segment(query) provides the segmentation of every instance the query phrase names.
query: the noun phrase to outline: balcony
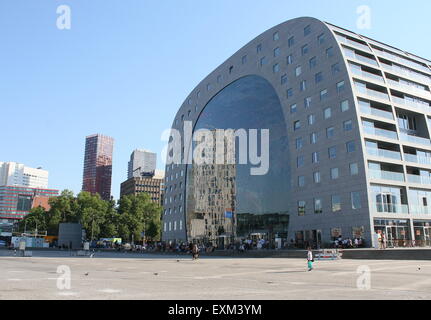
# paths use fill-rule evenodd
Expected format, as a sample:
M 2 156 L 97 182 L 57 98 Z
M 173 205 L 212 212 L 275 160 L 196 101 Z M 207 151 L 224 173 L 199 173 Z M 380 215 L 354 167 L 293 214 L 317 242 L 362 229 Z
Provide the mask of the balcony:
M 410 213 L 413 215 L 427 215 L 431 214 L 431 207 L 425 206 L 414 205 L 410 205 L 409 208 Z
M 393 116 L 392 112 L 390 112 L 374 108 L 361 105 L 360 109 L 362 113 L 376 116 L 384 118 L 390 120 L 394 120 L 394 116 Z
M 349 39 L 343 36 L 339 35 L 336 35 L 337 39 L 342 43 L 350 45 L 368 52 L 371 52 L 371 50 L 368 46 L 355 41 Z
M 364 133 L 371 135 L 377 136 L 384 137 L 389 139 L 398 140 L 398 136 L 396 132 L 378 128 L 373 127 L 363 126 Z
M 431 140 L 429 139 L 415 136 L 406 134 L 404 133 L 400 133 L 400 139 L 405 142 L 408 142 L 423 145 L 430 146 L 431 144 Z
M 427 95 L 429 95 L 429 91 L 428 91 L 424 88 L 417 86 L 405 84 L 391 79 L 387 79 L 388 83 L 392 86 L 398 88 L 403 91 L 412 92 L 412 91 L 418 94 Z
M 405 182 L 405 178 L 403 173 L 389 171 L 377 170 L 370 169 L 369 171 L 370 177 L 371 179 L 378 180 L 387 180 L 401 182 Z
M 381 63 L 382 68 L 385 70 L 398 75 L 403 75 L 408 77 L 417 81 L 419 79 L 424 82 L 427 83 L 431 81 L 431 77 L 426 76 L 420 73 L 407 69 L 398 66 L 392 65 L 393 66 L 383 63 Z
M 350 68 L 353 74 L 366 78 L 371 79 L 378 82 L 383 83 L 384 83 L 384 80 L 382 76 L 376 75 L 372 73 L 366 71 L 360 70 L 356 68 Z
M 376 213 L 383 213 L 402 214 L 409 214 L 409 206 L 405 204 L 401 204 L 381 203 L 372 203 L 372 208 L 374 208 Z
M 426 185 L 431 185 L 431 177 L 427 176 L 423 176 L 410 174 L 407 174 L 408 180 L 408 182 L 417 184 Z
M 431 108 L 430 105 L 425 102 L 424 103 L 418 102 L 413 101 L 401 98 L 394 96 L 391 97 L 394 103 L 411 107 L 415 109 L 417 109 L 423 112 L 431 112 Z
M 405 161 L 415 163 L 427 165 L 431 165 L 431 158 L 427 157 L 421 157 L 416 155 L 410 154 L 405 153 L 404 157 L 405 159 Z
M 372 97 L 387 101 L 389 101 L 389 95 L 386 93 L 385 93 L 371 89 L 356 85 L 356 90 L 362 94 Z
M 385 57 L 391 60 L 408 66 L 415 69 L 420 70 L 424 72 L 431 73 L 431 70 L 427 67 L 424 66 L 420 64 L 404 58 L 385 51 L 381 51 L 376 49 L 377 54 L 381 56 Z
M 399 152 L 383 149 L 375 148 L 367 148 L 367 153 L 372 156 L 381 157 L 396 160 L 401 160 L 401 153 Z

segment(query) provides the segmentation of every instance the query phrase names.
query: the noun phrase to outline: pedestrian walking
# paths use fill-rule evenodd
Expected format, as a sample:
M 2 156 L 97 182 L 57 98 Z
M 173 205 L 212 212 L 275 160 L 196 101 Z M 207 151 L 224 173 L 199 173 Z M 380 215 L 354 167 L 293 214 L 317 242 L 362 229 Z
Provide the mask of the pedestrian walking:
M 313 269 L 313 264 L 314 260 L 313 253 L 311 247 L 308 247 L 307 259 L 308 267 L 308 271 L 314 270 Z
M 197 260 L 199 256 L 199 249 L 197 245 L 198 244 L 194 244 L 192 248 L 192 258 L 193 260 Z

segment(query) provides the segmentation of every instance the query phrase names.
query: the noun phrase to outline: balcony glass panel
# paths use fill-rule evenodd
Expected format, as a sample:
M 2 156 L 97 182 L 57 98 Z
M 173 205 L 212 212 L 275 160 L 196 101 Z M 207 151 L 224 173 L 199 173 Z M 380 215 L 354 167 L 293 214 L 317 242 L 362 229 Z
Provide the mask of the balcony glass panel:
M 390 213 L 407 214 L 409 213 L 409 209 L 408 205 L 402 204 L 381 203 L 373 203 L 371 207 L 375 208 L 376 212 L 383 213 Z
M 404 141 L 413 143 L 418 144 L 427 145 L 427 146 L 431 145 L 431 140 L 426 138 L 418 137 L 401 133 L 400 136 L 401 140 Z
M 388 158 L 396 160 L 401 160 L 401 156 L 400 152 L 393 151 L 389 150 L 374 148 L 367 148 L 367 152 L 369 155 L 381 157 Z
M 370 176 L 372 179 L 383 180 L 389 180 L 394 181 L 403 182 L 405 181 L 404 174 L 402 173 L 388 171 L 378 170 L 369 170 Z
M 368 114 L 384 118 L 391 120 L 394 120 L 394 117 L 392 113 L 387 111 L 385 111 L 378 109 L 361 105 L 360 109 L 362 113 Z
M 408 179 L 408 182 L 412 183 L 428 185 L 431 185 L 431 177 L 425 176 L 415 175 L 409 174 L 407 175 Z
M 405 154 L 404 157 L 405 157 L 405 161 L 422 164 L 429 165 L 431 165 L 431 158 L 425 157 L 420 157 L 416 155 L 410 154 Z
M 396 132 L 377 128 L 364 126 L 363 128 L 365 133 L 368 134 L 378 136 L 380 136 L 391 139 L 398 140 L 398 136 Z

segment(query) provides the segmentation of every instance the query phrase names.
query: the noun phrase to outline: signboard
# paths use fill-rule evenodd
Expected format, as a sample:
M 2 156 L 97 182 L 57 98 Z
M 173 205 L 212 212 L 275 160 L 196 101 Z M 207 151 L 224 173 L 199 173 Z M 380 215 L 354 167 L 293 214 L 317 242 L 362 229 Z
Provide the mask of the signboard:
M 24 251 L 26 248 L 26 241 L 20 241 L 19 244 L 19 250 L 20 250 Z

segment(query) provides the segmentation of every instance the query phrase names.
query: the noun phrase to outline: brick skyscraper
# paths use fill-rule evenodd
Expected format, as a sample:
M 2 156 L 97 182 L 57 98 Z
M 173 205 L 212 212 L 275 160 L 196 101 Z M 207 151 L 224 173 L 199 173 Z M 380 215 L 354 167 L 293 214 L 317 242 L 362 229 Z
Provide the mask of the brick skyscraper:
M 98 134 L 86 136 L 85 152 L 82 190 L 92 193 L 92 194 L 99 193 L 102 199 L 109 200 L 111 196 L 112 165 L 112 160 L 114 139 L 110 137 Z

